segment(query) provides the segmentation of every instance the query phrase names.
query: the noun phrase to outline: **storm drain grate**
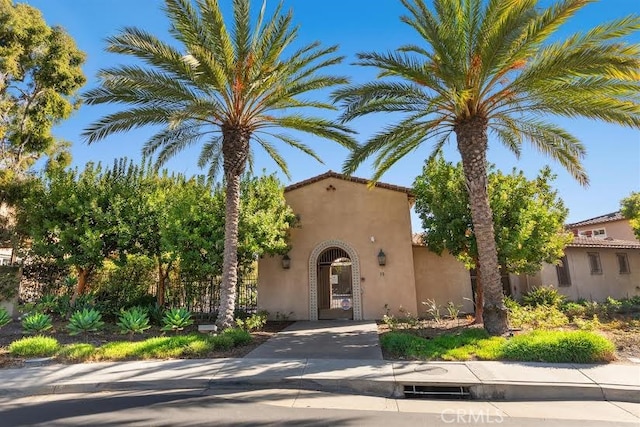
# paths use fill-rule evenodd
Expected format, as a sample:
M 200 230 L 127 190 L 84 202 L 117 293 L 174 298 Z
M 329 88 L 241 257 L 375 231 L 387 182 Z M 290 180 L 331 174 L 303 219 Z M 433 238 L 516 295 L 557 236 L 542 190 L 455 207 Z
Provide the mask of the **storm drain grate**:
M 470 399 L 471 395 L 468 387 L 460 386 L 428 386 L 406 385 L 404 387 L 404 394 L 405 398 L 420 399 Z

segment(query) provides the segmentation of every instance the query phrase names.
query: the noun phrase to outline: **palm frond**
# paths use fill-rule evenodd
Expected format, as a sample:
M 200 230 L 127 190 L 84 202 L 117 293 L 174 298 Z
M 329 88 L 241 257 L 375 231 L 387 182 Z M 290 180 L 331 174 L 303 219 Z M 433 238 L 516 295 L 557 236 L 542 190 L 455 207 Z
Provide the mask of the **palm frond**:
M 287 166 L 286 162 L 282 156 L 278 152 L 276 148 L 268 141 L 254 134 L 254 138 L 259 144 L 266 153 L 273 159 L 276 164 L 289 180 L 291 176 Z
M 320 136 L 332 140 L 349 149 L 352 149 L 358 145 L 351 135 L 354 132 L 349 128 L 343 125 L 325 119 L 299 115 L 290 115 L 288 116 L 278 117 L 271 120 L 272 123 L 281 127 L 292 129 Z
M 165 0 L 165 12 L 170 21 L 170 34 L 177 43 L 168 43 L 142 29 L 126 28 L 119 34 L 108 39 L 107 51 L 127 55 L 141 64 L 116 66 L 101 71 L 99 87 L 86 92 L 84 96 L 88 104 L 121 104 L 125 110 L 107 115 L 89 127 L 84 134 L 88 142 L 94 142 L 111 134 L 149 125 L 159 125 L 164 127 L 148 140 L 143 149 L 146 154 L 156 153 L 160 165 L 188 145 L 204 142 L 199 164 L 214 173 L 220 165 L 219 137 L 222 129 L 229 129 L 248 135 L 249 140 L 262 146 L 287 169 L 272 143 L 252 134 L 276 127 L 284 127 L 325 137 L 350 148 L 357 145 L 348 126 L 325 119 L 300 115 L 291 115 L 290 109 L 336 109 L 332 103 L 305 97 L 311 91 L 335 87 L 349 82 L 345 77 L 321 74 L 324 70 L 343 61 L 335 46 L 323 47 L 318 43 L 310 44 L 288 53 L 298 33 L 290 11 L 283 14 L 281 2 L 267 18 L 265 1 L 253 23 L 249 0 L 233 0 L 233 19 L 224 21 L 219 0 Z M 293 138 L 275 133 L 274 137 L 318 159 L 317 153 Z M 205 139 L 212 133 L 217 135 L 212 139 Z
M 203 124 L 196 121 L 188 121 L 174 127 L 168 127 L 158 132 L 145 142 L 142 149 L 143 156 L 151 156 L 162 147 L 176 140 L 194 140 L 194 142 L 198 140 L 205 135 L 214 131 L 207 131 L 203 129 Z
M 313 158 L 320 163 L 324 164 L 323 160 L 321 159 L 315 151 L 305 144 L 296 139 L 284 134 L 278 133 L 273 133 L 261 131 L 263 133 L 280 140 L 286 144 L 303 152 Z
M 120 133 L 128 131 L 132 129 L 152 125 L 161 125 L 170 122 L 172 115 L 177 111 L 163 108 L 141 107 L 139 108 L 132 108 L 126 111 L 118 112 L 107 115 L 90 125 L 82 134 L 88 144 L 98 141 L 114 133 Z
M 107 46 L 106 50 L 109 52 L 134 56 L 151 66 L 159 68 L 165 72 L 173 75 L 177 78 L 187 81 L 197 81 L 197 73 L 195 67 L 178 51 L 170 45 L 163 42 L 151 34 L 136 28 L 127 27 L 118 35 L 106 38 Z

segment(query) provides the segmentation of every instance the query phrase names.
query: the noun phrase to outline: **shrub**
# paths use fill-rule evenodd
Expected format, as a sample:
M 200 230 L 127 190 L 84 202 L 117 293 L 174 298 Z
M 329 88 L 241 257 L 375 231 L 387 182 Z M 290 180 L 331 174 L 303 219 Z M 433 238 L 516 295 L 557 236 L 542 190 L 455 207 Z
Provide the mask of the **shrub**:
M 57 359 L 63 361 L 76 362 L 80 362 L 84 361 L 88 359 L 95 353 L 96 349 L 93 345 L 86 343 L 77 343 L 75 344 L 69 344 L 62 347 L 58 352 L 56 356 Z
M 590 318 L 595 315 L 602 317 L 606 317 L 606 309 L 601 304 L 597 303 L 599 302 L 582 300 L 580 303 L 585 307 L 585 311 L 584 316 Z
M 618 310 L 619 313 L 623 314 L 640 313 L 640 296 L 635 296 L 631 298 L 625 298 L 620 301 L 620 306 Z
M 146 340 L 138 342 L 111 342 L 97 349 L 92 358 L 96 360 L 124 360 L 133 358 L 146 359 L 154 358 L 159 359 L 198 356 L 206 356 L 215 346 L 214 339 L 219 337 L 211 337 L 207 335 L 199 334 L 190 334 L 186 335 L 180 335 L 150 338 Z
M 66 294 L 57 297 L 54 312 L 61 317 L 68 317 L 74 312 L 79 310 L 88 309 L 92 309 L 96 306 L 94 295 L 90 294 L 85 294 L 79 295 L 73 303 L 71 301 L 71 297 Z
M 251 335 L 247 331 L 240 329 L 236 328 L 232 328 L 224 331 L 216 337 L 222 337 L 222 336 L 231 338 L 234 346 L 244 345 L 252 341 Z
M 449 318 L 452 320 L 457 320 L 459 317 L 460 311 L 462 307 L 463 306 L 457 305 L 451 301 L 450 300 L 447 304 L 446 308 L 448 313 Z
M 524 305 L 536 307 L 539 306 L 546 306 L 559 307 L 565 298 L 565 296 L 559 293 L 558 290 L 552 287 L 546 287 L 542 286 L 540 287 L 536 287 L 523 296 L 523 301 Z
M 118 326 L 123 334 L 129 333 L 132 335 L 135 333 L 142 333 L 151 327 L 149 324 L 149 317 L 146 310 L 140 307 L 134 307 L 127 310 L 122 310 L 118 318 L 117 326 Z
M 22 324 L 24 331 L 29 334 L 40 333 L 52 328 L 52 324 L 51 317 L 46 314 L 37 312 L 31 314 L 27 316 L 23 319 Z
M 211 342 L 213 343 L 213 348 L 217 350 L 228 350 L 232 348 L 236 345 L 233 337 L 228 334 L 221 334 L 211 338 Z
M 511 326 L 515 328 L 551 329 L 567 325 L 570 322 L 567 316 L 554 306 L 538 306 L 534 307 L 528 306 L 523 307 L 517 306 L 510 310 L 508 319 Z
M 163 319 L 164 326 L 162 328 L 163 331 L 175 331 L 182 330 L 189 325 L 193 324 L 192 316 L 191 312 L 183 308 L 174 308 L 165 312 Z
M 68 295 L 62 295 L 56 298 L 56 304 L 54 308 L 54 313 L 61 317 L 66 317 L 72 312 L 71 297 Z
M 604 308 L 607 317 L 611 317 L 615 314 L 620 313 L 623 311 L 624 302 L 620 300 L 617 300 L 611 297 L 607 297 L 606 301 L 602 305 Z
M 524 334 L 518 335 L 510 339 L 502 349 L 501 357 L 508 360 L 562 363 L 584 363 L 607 362 L 613 360 L 615 347 L 608 339 L 595 333 L 586 331 L 534 331 Z
M 9 345 L 9 351 L 12 356 L 17 357 L 46 357 L 53 356 L 60 349 L 60 345 L 56 339 L 51 337 L 37 336 L 32 337 L 28 337 L 17 340 L 13 342 Z
M 145 306 L 153 303 L 155 299 L 149 292 L 150 285 L 156 282 L 155 260 L 145 256 L 129 254 L 123 261 L 116 264 L 112 261 L 106 261 L 94 280 L 94 286 L 97 304 L 105 314 L 117 316 L 121 309 L 126 309 L 136 306 Z
M 426 312 L 437 324 L 441 323 L 442 318 L 439 305 L 438 305 L 434 299 L 426 299 L 428 300 L 421 303 L 426 306 Z
M 574 318 L 573 323 L 581 330 L 594 330 L 599 329 L 602 325 L 599 320 L 597 315 L 594 314 L 591 320 L 587 320 L 580 318 Z
M 262 329 L 266 323 L 268 314 L 267 312 L 262 311 L 252 315 L 244 319 L 238 318 L 236 320 L 236 325 L 241 329 L 245 330 L 249 332 L 256 330 Z
M 55 314 L 58 303 L 58 297 L 53 294 L 44 294 L 36 304 L 36 309 L 41 312 L 49 314 Z
M 95 332 L 101 328 L 105 324 L 101 320 L 102 316 L 98 310 L 85 308 L 74 312 L 69 321 L 67 328 L 71 335 L 77 335 L 81 333 Z
M 8 312 L 5 308 L 0 308 L 0 328 L 5 325 L 11 322 L 13 320 L 12 319 Z
M 585 306 L 575 302 L 565 302 L 561 307 L 561 311 L 571 320 L 578 318 L 582 318 L 585 314 L 586 310 Z
M 503 301 L 505 305 L 508 310 L 515 310 L 521 307 L 521 305 L 515 300 L 511 297 L 509 296 L 505 296 Z
M 163 324 L 163 320 L 165 312 L 165 308 L 156 302 L 152 303 L 154 304 L 150 304 L 145 307 L 151 323 L 155 325 L 160 326 Z
M 451 360 L 469 360 L 475 356 L 485 359 L 496 359 L 499 355 L 499 351 L 505 339 L 501 337 L 490 337 L 483 329 L 473 328 L 454 334 L 444 334 L 429 340 L 409 333 L 393 332 L 381 336 L 381 346 L 394 357 L 428 360 L 438 359 Z

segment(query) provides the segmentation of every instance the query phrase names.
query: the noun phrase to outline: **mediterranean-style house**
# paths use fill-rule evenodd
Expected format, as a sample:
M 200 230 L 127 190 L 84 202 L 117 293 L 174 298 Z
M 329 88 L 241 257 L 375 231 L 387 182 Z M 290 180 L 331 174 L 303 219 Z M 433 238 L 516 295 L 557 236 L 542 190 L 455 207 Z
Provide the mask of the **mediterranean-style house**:
M 539 273 L 529 279 L 529 286 L 552 285 L 571 300 L 583 299 L 601 301 L 608 297 L 621 298 L 640 295 L 640 241 L 636 239 L 629 221 L 622 216 L 622 212 L 618 211 L 579 222 L 566 225 L 567 229 L 573 232 L 575 238 L 565 249 L 565 255 L 562 259 L 560 265 L 544 265 Z
M 421 303 L 431 299 L 442 307 L 450 301 L 462 307 L 462 312 L 473 313 L 472 276 L 462 263 L 449 254 L 438 255 L 430 251 L 411 231 L 410 209 L 415 201 L 411 189 L 384 183 L 375 183 L 330 171 L 285 188 L 285 198 L 299 219 L 297 227 L 291 230 L 291 249 L 285 257 L 263 257 L 258 264 L 258 309 L 268 311 L 272 317 L 280 316 L 298 320 L 349 319 L 379 319 L 387 312 L 402 315 L 401 311 L 424 316 L 425 306 Z M 577 230 L 574 242 L 567 247 L 562 266 L 545 265 L 540 272 L 532 276 L 504 275 L 503 284 L 506 292 L 517 297 L 538 285 L 555 285 L 571 299 L 584 298 L 603 301 L 608 295 L 617 298 L 640 294 L 640 244 L 624 226 L 625 220 L 616 214 L 615 220 L 598 222 L 594 219 L 571 225 Z M 591 230 L 591 237 L 579 234 Z
M 440 256 L 413 242 L 411 229 L 410 210 L 415 200 L 410 188 L 381 183 L 371 184 L 365 179 L 349 177 L 331 171 L 285 188 L 285 199 L 299 218 L 299 225 L 291 230 L 291 249 L 286 257 L 265 257 L 259 260 L 258 273 L 258 309 L 270 311 L 271 316 L 281 314 L 297 320 L 304 319 L 312 320 L 344 318 L 357 320 L 382 318 L 387 307 L 391 313 L 398 314 L 401 307 L 412 314 L 424 314 L 421 302 L 431 298 L 441 304 L 451 301 L 463 306 L 465 312 L 473 311 L 470 276 L 468 270 L 451 255 Z

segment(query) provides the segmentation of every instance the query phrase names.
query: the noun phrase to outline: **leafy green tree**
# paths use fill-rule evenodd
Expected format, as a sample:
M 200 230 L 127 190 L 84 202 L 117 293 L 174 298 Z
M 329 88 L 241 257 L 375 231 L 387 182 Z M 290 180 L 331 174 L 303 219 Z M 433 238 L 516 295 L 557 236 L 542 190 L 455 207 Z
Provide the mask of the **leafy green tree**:
M 43 156 L 49 156 L 48 167 L 65 166 L 70 162 L 69 144 L 52 137 L 51 127 L 67 117 L 80 105 L 72 96 L 86 81 L 81 68 L 85 57 L 73 40 L 62 28 L 48 26 L 38 10 L 26 4 L 15 4 L 10 0 L 0 0 L 0 245 L 13 247 L 15 260 L 15 249 L 19 244 L 19 237 L 15 231 L 14 204 L 21 196 L 25 186 L 32 185 L 32 179 L 27 174 L 32 165 Z
M 116 161 L 112 168 L 103 169 L 101 164 L 88 163 L 82 171 L 57 169 L 49 171 L 38 184 L 33 186 L 26 197 L 19 203 L 18 218 L 20 231 L 31 240 L 31 250 L 34 255 L 52 259 L 59 265 L 74 268 L 78 277 L 73 300 L 85 292 L 90 275 L 99 267 L 107 257 L 125 258 L 126 254 L 137 250 L 137 232 L 140 213 L 135 207 L 139 198 L 130 184 L 140 172 L 138 168 L 125 161 Z
M 524 141 L 559 162 L 582 184 L 587 184 L 587 176 L 580 162 L 585 153 L 584 147 L 575 137 L 542 116 L 547 115 L 590 118 L 640 129 L 640 45 L 626 42 L 624 38 L 640 29 L 640 16 L 629 16 L 558 39 L 556 35 L 559 28 L 591 1 L 585 0 L 561 0 L 547 6 L 536 0 L 511 1 L 497 0 L 434 0 L 431 7 L 423 0 L 401 0 L 408 13 L 400 19 L 420 35 L 420 44 L 405 45 L 390 53 L 360 53 L 358 65 L 380 69 L 377 81 L 348 87 L 336 92 L 335 99 L 342 102 L 345 109 L 342 118 L 345 122 L 370 113 L 397 113 L 404 116 L 399 122 L 376 134 L 352 152 L 344 167 L 345 173 L 352 173 L 365 160 L 375 154 L 373 179 L 377 179 L 397 161 L 427 141 L 434 142 L 434 152 L 438 152 L 454 133 L 462 161 L 477 245 L 481 276 L 485 287 L 484 326 L 493 335 L 507 331 L 507 311 L 504 305 L 492 213 L 487 192 L 487 154 L 489 133 L 519 156 Z
M 156 208 L 151 208 L 158 219 L 157 226 L 158 234 L 147 252 L 158 260 L 159 275 L 158 302 L 163 305 L 165 284 L 172 269 L 179 266 L 181 275 L 197 279 L 223 275 L 223 254 L 225 223 L 225 195 L 223 186 L 213 187 L 202 178 L 186 180 L 182 177 L 165 177 L 157 182 L 164 182 L 159 189 L 153 190 L 152 201 Z M 288 230 L 295 222 L 295 216 L 285 200 L 282 185 L 275 176 L 250 177 L 247 173 L 241 181 L 240 207 L 238 229 L 238 266 L 241 272 L 248 272 L 253 268 L 256 258 L 265 254 L 282 254 L 288 250 Z
M 72 96 L 86 82 L 81 68 L 86 57 L 77 47 L 71 37 L 61 27 L 49 27 L 37 9 L 25 4 L 15 4 L 10 0 L 0 0 L 0 87 L 0 184 L 4 185 L 14 180 L 23 178 L 26 171 L 43 155 L 49 156 L 49 162 L 66 165 L 70 160 L 67 143 L 55 139 L 51 134 L 51 127 L 69 116 L 80 105 Z
M 554 177 L 546 166 L 534 180 L 528 180 L 521 171 L 507 174 L 489 169 L 488 188 L 489 203 L 492 211 L 499 265 L 507 272 L 519 274 L 532 274 L 540 270 L 543 263 L 555 263 L 562 257 L 564 248 L 573 237 L 562 228 L 568 212 L 551 184 Z M 416 199 L 415 207 L 425 230 L 423 240 L 432 251 L 441 254 L 445 249 L 460 260 L 469 268 L 480 270 L 477 242 L 469 204 L 469 196 L 465 188 L 464 172 L 461 164 L 453 165 L 439 156 L 425 164 L 422 174 L 415 179 L 414 188 Z M 476 323 L 482 323 L 483 280 L 480 274 L 476 281 Z
M 637 239 L 640 240 L 640 192 L 632 192 L 629 196 L 621 201 L 621 211 L 623 216 L 628 219 Z
M 84 134 L 90 144 L 111 134 L 149 125 L 162 125 L 166 126 L 146 142 L 143 151 L 148 154 L 158 153 L 157 162 L 161 164 L 187 146 L 202 142 L 199 166 L 208 166 L 212 175 L 222 166 L 226 191 L 223 283 L 217 323 L 220 328 L 233 327 L 237 270 L 238 225 L 241 179 L 251 152 L 250 143 L 254 143 L 266 151 L 287 175 L 286 163 L 270 140 L 276 140 L 299 149 L 319 160 L 313 150 L 294 138 L 279 132 L 277 128 L 286 128 L 325 137 L 352 149 L 356 145 L 347 128 L 337 123 L 321 118 L 295 112 L 291 110 L 333 109 L 333 105 L 304 98 L 309 92 L 346 83 L 346 78 L 320 74 L 326 67 L 339 63 L 343 58 L 334 56 L 337 46 L 324 48 L 314 43 L 295 50 L 292 45 L 298 34 L 298 28 L 292 26 L 292 13 L 283 14 L 280 4 L 271 17 L 265 20 L 265 3 L 252 27 L 249 0 L 233 0 L 232 28 L 228 29 L 217 0 L 169 0 L 165 0 L 165 11 L 171 23 L 170 31 L 177 44 L 169 44 L 141 29 L 127 28 L 119 35 L 108 38 L 107 51 L 131 56 L 143 62 L 145 66 L 125 65 L 103 70 L 99 74 L 101 86 L 84 94 L 88 104 L 112 103 L 125 105 L 130 108 L 106 116 L 88 128 Z
M 292 210 L 285 202 L 283 185 L 273 174 L 259 177 L 252 177 L 246 174 L 241 184 L 241 194 L 239 224 L 238 264 L 245 272 L 254 269 L 256 259 L 263 255 L 284 255 L 289 249 L 289 229 L 296 224 L 296 217 Z

